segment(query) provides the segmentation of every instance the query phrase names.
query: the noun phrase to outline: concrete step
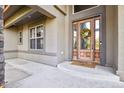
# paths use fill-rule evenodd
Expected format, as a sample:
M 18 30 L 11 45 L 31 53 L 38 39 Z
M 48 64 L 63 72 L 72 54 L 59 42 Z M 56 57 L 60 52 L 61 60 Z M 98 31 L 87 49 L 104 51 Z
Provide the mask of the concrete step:
M 114 81 L 116 81 L 114 82 L 119 81 L 119 76 L 115 75 L 113 69 L 110 67 L 106 67 L 97 65 L 96 68 L 90 68 L 81 66 L 73 65 L 72 66 L 71 62 L 64 62 L 60 64 L 57 66 L 60 70 L 61 70 L 69 74 L 83 78 L 96 79 L 103 80 Z

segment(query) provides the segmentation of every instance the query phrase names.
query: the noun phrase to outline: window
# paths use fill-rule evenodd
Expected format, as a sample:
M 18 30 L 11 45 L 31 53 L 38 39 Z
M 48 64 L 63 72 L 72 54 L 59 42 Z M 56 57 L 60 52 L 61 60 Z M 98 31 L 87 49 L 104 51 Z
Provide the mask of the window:
M 74 5 L 73 8 L 73 13 L 76 13 L 81 11 L 84 10 L 97 6 L 98 5 Z
M 30 49 L 43 49 L 44 47 L 44 27 L 42 26 L 36 26 L 30 29 Z
M 20 45 L 21 43 L 22 45 L 23 41 L 22 39 L 23 39 L 22 31 L 19 31 L 19 40 L 18 40 Z
M 99 49 L 99 42 L 100 44 L 99 36 L 100 26 L 99 28 L 100 24 L 100 20 L 98 19 L 96 19 L 95 22 L 95 49 Z

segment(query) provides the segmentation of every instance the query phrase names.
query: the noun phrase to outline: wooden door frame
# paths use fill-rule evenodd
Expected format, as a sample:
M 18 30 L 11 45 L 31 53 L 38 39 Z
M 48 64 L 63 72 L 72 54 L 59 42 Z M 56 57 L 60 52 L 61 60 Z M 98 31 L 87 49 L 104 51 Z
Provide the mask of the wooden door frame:
M 101 16 L 100 27 L 101 28 L 100 31 L 101 35 L 100 33 L 100 39 L 102 42 L 103 43 L 101 47 L 100 45 L 101 52 L 100 53 L 100 65 L 101 65 L 105 66 L 106 64 L 106 7 L 105 5 L 101 5 L 97 7 L 86 11 L 81 11 L 78 13 L 74 14 L 73 15 L 71 11 L 72 11 L 71 5 L 69 8 L 69 15 L 70 13 L 69 22 L 69 33 L 68 31 L 69 35 L 67 36 L 72 40 L 68 40 L 68 49 L 69 47 L 68 52 L 68 60 L 72 61 L 73 59 L 73 37 L 72 39 L 73 35 L 72 24 L 73 23 L 77 21 L 90 18 L 95 17 Z
M 95 28 L 95 20 L 99 20 L 99 22 L 101 21 L 101 16 L 95 17 L 93 19 L 94 20 L 94 28 Z M 99 52 L 100 52 L 100 31 L 101 31 L 101 28 L 99 24 Z M 96 46 L 95 46 L 95 30 L 94 30 L 94 42 L 93 42 L 94 43 L 94 46 L 93 47 L 94 47 L 93 49 L 94 49 L 93 51 L 95 51 L 95 48 Z M 95 60 L 95 54 L 93 56 L 94 59 L 93 60 Z M 99 57 L 99 59 L 101 58 Z M 99 23 L 100 24 L 100 23 Z M 100 62 L 99 63 L 100 63 Z
M 80 54 L 79 53 L 81 49 L 79 48 L 81 47 L 80 44 L 82 42 L 78 41 L 80 40 L 80 25 L 81 23 L 90 22 L 91 34 L 91 39 L 90 43 L 92 44 L 90 44 L 91 50 L 91 55 L 90 53 L 91 57 L 90 60 L 93 61 L 95 60 L 95 54 L 94 56 L 95 48 L 95 28 L 94 30 L 95 26 L 95 20 L 99 19 L 100 20 L 101 20 L 101 16 L 99 14 L 99 16 L 86 19 L 80 21 L 74 22 L 73 23 L 73 24 L 77 24 L 78 26 L 77 37 L 76 41 L 77 39 L 77 53 L 78 51 L 77 56 L 77 60 L 80 60 L 79 56 Z M 100 50 L 100 45 L 99 47 L 99 52 Z M 100 41 L 100 37 L 99 40 Z M 101 29 L 101 28 L 100 27 L 100 29 Z M 101 42 L 99 42 L 99 43 L 100 43 Z
M 81 23 L 90 22 L 90 28 L 92 31 L 92 24 L 91 24 L 93 20 L 92 18 L 88 18 L 90 19 L 86 19 L 79 21 L 78 22 L 78 42 L 77 40 L 78 44 L 78 50 L 77 48 L 78 52 L 78 56 L 79 60 L 84 60 L 80 58 L 81 45 L 80 38 L 81 38 L 80 35 L 80 25 Z M 87 59 L 92 61 L 92 32 L 91 30 L 91 34 L 90 45 L 90 49 L 91 47 L 90 52 L 91 50 L 90 55 L 91 57 Z M 83 49 L 81 50 L 85 50 L 87 49 Z M 88 48 L 87 50 L 89 50 Z

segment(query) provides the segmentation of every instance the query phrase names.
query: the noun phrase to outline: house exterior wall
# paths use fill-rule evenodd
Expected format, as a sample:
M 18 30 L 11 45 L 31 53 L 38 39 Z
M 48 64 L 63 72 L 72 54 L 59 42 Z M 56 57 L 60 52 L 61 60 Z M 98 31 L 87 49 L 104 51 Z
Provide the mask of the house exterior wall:
M 114 43 L 113 45 L 114 41 L 114 27 L 115 29 L 114 24 L 114 15 L 113 17 L 114 13 L 114 6 L 108 5 L 110 6 L 106 6 L 106 66 L 113 66 L 113 60 L 114 62 L 113 58 L 114 60 L 113 56 L 115 55 L 113 55 L 114 51 L 113 53 L 114 49 Z
M 114 50 L 113 55 L 114 53 L 113 59 L 113 63 L 114 61 L 113 67 L 116 73 L 116 70 L 118 70 L 118 6 L 115 6 L 114 9 L 114 20 L 115 18 L 114 27 L 114 38 L 113 39 L 114 43 L 113 47 L 114 45 Z
M 46 52 L 58 53 L 57 52 L 57 31 L 56 24 L 57 26 L 57 21 L 54 20 L 56 19 L 53 19 L 47 18 L 45 25 L 46 30 L 45 28 L 45 33 L 46 37 L 45 35 L 46 39 L 46 43 L 45 44 L 46 48 Z
M 16 58 L 17 56 L 17 29 L 14 27 L 13 27 L 9 29 L 4 29 L 3 33 L 4 35 L 4 43 L 5 41 L 4 45 L 4 49 L 5 53 L 4 52 L 5 58 Z
M 43 19 L 37 19 L 40 21 L 32 21 L 31 23 L 27 23 L 14 28 L 5 29 L 4 34 L 5 40 L 5 49 L 4 47 L 5 53 L 5 57 L 7 58 L 11 58 L 18 57 L 35 61 L 52 65 L 56 65 L 61 62 L 65 60 L 72 60 L 72 20 L 79 20 L 80 18 L 84 18 L 87 16 L 95 15 L 94 12 L 97 14 L 97 12 L 101 13 L 105 12 L 104 13 L 106 17 L 105 25 L 106 25 L 106 49 L 106 66 L 113 66 L 114 63 L 116 68 L 118 67 L 117 64 L 117 47 L 115 42 L 114 44 L 114 38 L 117 33 L 118 32 L 113 29 L 116 29 L 117 27 L 115 28 L 115 20 L 113 20 L 115 16 L 115 10 L 114 6 L 106 6 L 106 11 L 102 10 L 101 6 L 98 10 L 98 12 L 96 9 L 92 9 L 87 11 L 78 13 L 74 15 L 72 15 L 72 6 L 56 6 L 59 8 L 55 8 L 57 7 L 51 5 L 49 6 L 39 5 L 39 7 L 45 10 L 54 16 L 56 17 L 54 18 L 49 18 L 47 17 L 43 22 Z M 43 23 L 45 26 L 45 53 L 34 52 L 30 51 L 29 46 L 29 27 L 34 26 L 41 23 Z M 21 45 L 18 44 L 18 31 L 23 31 L 23 44 Z M 14 42 L 10 42 L 10 40 L 12 41 Z
M 18 37 L 17 39 L 17 43 L 18 41 L 17 46 L 17 50 L 22 51 L 28 51 L 28 34 L 29 36 L 28 31 L 28 24 L 23 24 L 25 25 L 18 26 L 17 29 L 17 37 L 18 35 L 19 37 L 18 32 L 22 31 L 23 37 L 21 38 L 23 38 L 22 42 L 23 40 L 22 44 L 19 44 Z
M 115 16 L 112 15 L 116 15 L 116 13 L 115 6 L 105 6 L 105 11 L 104 11 L 98 7 L 99 8 L 98 11 L 96 11 L 96 14 L 102 12 L 100 13 L 104 13 L 105 15 L 105 21 L 106 19 L 105 24 L 104 31 L 106 31 L 106 66 L 113 66 L 113 65 L 115 61 L 115 67 L 113 67 L 117 69 L 117 59 L 116 54 L 117 56 L 116 50 L 117 52 L 116 47 L 117 49 L 116 45 L 117 46 L 115 42 L 114 44 L 114 40 L 116 33 L 117 35 L 117 31 L 115 31 L 115 29 L 117 30 L 117 27 L 115 25 Z M 68 15 L 65 18 L 65 32 L 66 30 L 65 37 L 65 60 L 71 60 L 72 52 L 71 53 L 72 49 L 71 50 L 72 46 L 71 42 L 72 42 L 70 38 L 72 38 L 71 31 L 72 33 L 72 20 L 79 20 L 81 19 L 82 17 L 82 19 L 87 17 L 85 16 L 90 16 L 95 15 L 94 12 L 96 9 L 95 10 L 93 9 L 89 9 L 85 14 L 85 10 L 83 13 L 83 11 L 78 13 L 74 15 L 72 15 L 73 10 L 72 8 L 74 7 L 70 6 L 69 7 L 68 5 L 66 10 Z M 106 26 L 106 30 L 105 28 Z
M 65 32 L 64 39 L 65 43 L 64 41 L 65 45 L 65 50 L 64 53 L 66 62 L 67 61 L 71 60 L 70 51 L 71 47 L 70 49 L 69 46 L 71 41 L 69 37 L 70 33 L 70 28 L 71 24 L 69 24 L 70 20 L 71 8 L 70 10 L 71 6 L 72 5 L 66 7 L 66 11 L 67 15 L 65 17 Z
M 124 19 L 123 21 L 124 17 L 124 10 L 123 12 L 124 8 L 124 5 L 119 5 L 118 8 L 118 69 L 117 73 L 120 77 L 121 80 L 124 81 Z
M 13 27 L 6 29 L 4 29 L 4 44 L 5 58 L 15 58 L 17 57 L 22 58 L 33 61 L 39 62 L 50 65 L 55 66 L 59 63 L 63 62 L 65 60 L 72 60 L 72 23 L 73 21 L 85 18 L 88 16 L 96 15 L 98 13 L 103 13 L 105 17 L 103 20 L 103 22 L 105 26 L 103 28 L 106 33 L 105 34 L 105 46 L 103 46 L 107 49 L 105 50 L 106 64 L 105 66 L 113 66 L 116 71 L 117 69 L 117 74 L 120 75 L 120 79 L 124 81 L 124 56 L 123 58 L 124 52 L 124 40 L 123 36 L 124 32 L 124 25 L 123 27 L 124 21 L 123 22 L 124 16 L 124 6 L 105 6 L 105 10 L 104 12 L 103 7 L 99 6 L 96 10 L 95 8 L 87 11 L 82 11 L 75 14 L 72 14 L 73 8 L 70 4 L 70 6 L 61 6 L 57 5 L 57 7 L 55 6 L 50 5 L 50 6 L 39 5 L 39 7 L 45 11 L 44 15 L 45 14 L 49 13 L 46 19 L 40 19 L 21 25 L 15 27 L 14 25 Z M 44 24 L 45 28 L 45 49 L 43 53 L 42 52 L 30 51 L 29 46 L 29 30 L 30 29 L 28 28 L 39 24 Z M 23 32 L 23 44 L 18 44 L 18 34 L 19 30 Z M 52 17 L 48 17 L 51 16 L 52 14 Z
M 64 55 L 65 53 L 65 42 L 64 44 L 65 40 L 65 36 L 64 38 L 65 34 L 65 15 L 60 11 L 58 9 L 51 5 L 47 6 L 42 6 L 44 5 L 40 6 L 42 8 L 54 15 L 56 18 L 52 19 L 52 22 L 54 22 L 54 27 L 51 27 L 55 29 L 53 30 L 56 30 L 57 34 L 56 32 L 57 36 L 57 39 L 56 37 L 57 41 L 57 43 L 56 41 L 57 45 L 57 62 L 59 63 L 63 61 L 64 61 L 65 57 Z M 67 6 L 62 6 L 60 7 L 59 5 L 60 9 L 63 9 L 61 10 L 65 12 L 65 7 Z
M 67 5 L 55 5 L 58 7 L 64 12 L 66 13 L 67 11 Z
M 47 18 L 45 22 L 44 20 L 36 21 L 32 22 L 32 24 L 27 24 L 23 25 L 23 27 L 17 31 L 23 30 L 23 43 L 22 45 L 18 45 L 18 57 L 34 61 L 39 62 L 46 64 L 47 64 L 51 65 L 56 66 L 57 62 L 57 58 L 56 54 L 57 50 L 57 44 L 56 39 L 57 41 L 56 37 L 57 39 L 56 25 L 52 20 L 48 18 L 48 20 Z M 41 25 L 39 24 L 43 24 L 45 28 L 45 55 L 44 53 L 42 54 L 41 52 L 41 54 L 34 51 L 32 53 L 29 48 L 29 28 L 37 25 Z M 55 55 L 50 55 L 53 54 Z
M 102 41 L 101 51 L 100 54 L 102 58 L 99 60 L 101 60 L 100 63 L 101 65 L 105 65 L 106 63 L 106 28 L 105 30 L 106 26 L 106 18 L 104 17 L 106 17 L 105 13 L 106 15 L 105 6 L 96 6 L 92 8 L 78 12 L 73 14 L 72 9 L 73 11 L 73 7 L 71 5 L 70 7 L 70 11 L 69 26 L 69 33 L 68 38 L 69 36 L 68 47 L 69 51 L 68 56 L 69 54 L 69 59 L 72 59 L 72 22 L 85 19 L 90 18 L 91 18 L 101 15 L 102 22 L 101 23 L 101 28 L 103 29 L 99 30 L 102 32 L 99 34 L 103 34 L 100 36 L 100 40 Z
M 47 18 L 43 20 L 44 19 L 39 19 L 35 21 L 30 22 L 22 25 L 16 26 L 16 28 L 9 28 L 4 30 L 5 43 L 5 47 L 4 50 L 6 51 L 5 56 L 7 58 L 12 58 L 17 57 L 26 59 L 30 60 L 47 64 L 55 66 L 60 62 L 64 61 L 64 41 L 65 27 L 65 21 L 64 14 L 53 6 L 52 5 L 50 9 L 49 6 L 47 10 L 48 12 L 49 10 L 56 14 L 53 15 L 57 17 L 53 19 L 47 17 Z M 45 26 L 45 51 L 42 53 L 36 51 L 30 51 L 29 46 L 29 27 L 32 27 L 40 24 L 44 24 Z M 21 31 L 23 32 L 23 44 L 19 44 L 18 41 L 18 32 Z M 9 41 L 13 41 L 12 43 Z

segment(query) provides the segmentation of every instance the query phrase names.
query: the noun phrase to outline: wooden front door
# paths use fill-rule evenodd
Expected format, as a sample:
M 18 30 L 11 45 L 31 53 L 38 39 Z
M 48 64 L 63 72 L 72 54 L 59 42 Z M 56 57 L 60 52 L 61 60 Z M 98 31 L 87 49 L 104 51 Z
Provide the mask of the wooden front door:
M 100 27 L 99 20 L 100 22 L 100 17 L 96 17 L 94 18 L 87 19 L 80 21 L 74 22 L 73 25 L 73 60 L 82 60 L 91 61 L 95 61 L 99 62 L 100 58 L 100 52 L 99 43 L 100 45 L 99 38 Z

